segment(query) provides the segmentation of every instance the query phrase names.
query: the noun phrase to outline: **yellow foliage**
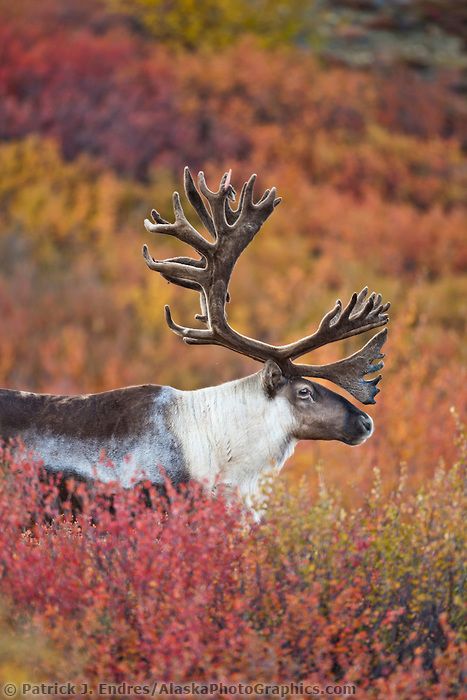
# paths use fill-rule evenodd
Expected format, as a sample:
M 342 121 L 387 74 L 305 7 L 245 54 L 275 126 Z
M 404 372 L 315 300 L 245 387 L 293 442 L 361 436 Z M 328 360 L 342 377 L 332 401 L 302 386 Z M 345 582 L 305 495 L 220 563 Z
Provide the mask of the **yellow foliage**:
M 45 635 L 41 634 L 31 623 L 26 624 L 10 613 L 3 603 L 0 612 L 0 684 L 8 682 L 18 686 L 22 683 L 32 683 L 61 677 L 64 670 L 63 663 Z
M 141 22 L 154 38 L 166 44 L 197 49 L 222 47 L 233 43 L 240 34 L 251 34 L 257 36 L 264 46 L 273 46 L 281 42 L 302 41 L 318 41 L 319 37 L 317 19 L 322 13 L 319 2 L 314 0 L 304 3 L 299 0 L 239 0 L 235 2 L 228 0 L 126 0 L 107 0 L 108 7 L 127 13 Z

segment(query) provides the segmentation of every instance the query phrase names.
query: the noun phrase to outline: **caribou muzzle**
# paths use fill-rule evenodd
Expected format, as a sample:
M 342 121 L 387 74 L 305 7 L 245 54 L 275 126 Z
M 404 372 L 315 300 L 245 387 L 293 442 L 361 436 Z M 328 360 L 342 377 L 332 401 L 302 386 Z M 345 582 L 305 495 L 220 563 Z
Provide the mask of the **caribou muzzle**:
M 372 434 L 374 430 L 374 424 L 372 418 L 367 414 L 356 409 L 358 413 L 349 417 L 348 424 L 348 437 L 344 438 L 343 440 L 346 444 L 354 446 L 359 445 L 366 441 Z

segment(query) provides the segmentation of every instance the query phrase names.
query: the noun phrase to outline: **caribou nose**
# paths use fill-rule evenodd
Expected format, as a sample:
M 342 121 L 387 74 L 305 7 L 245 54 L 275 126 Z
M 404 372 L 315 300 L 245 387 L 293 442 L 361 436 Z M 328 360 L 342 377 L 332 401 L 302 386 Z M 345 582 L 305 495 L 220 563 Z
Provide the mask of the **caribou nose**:
M 363 428 L 368 432 L 372 432 L 373 428 L 373 421 L 370 416 L 369 417 L 367 414 L 363 414 L 359 416 L 359 421 Z

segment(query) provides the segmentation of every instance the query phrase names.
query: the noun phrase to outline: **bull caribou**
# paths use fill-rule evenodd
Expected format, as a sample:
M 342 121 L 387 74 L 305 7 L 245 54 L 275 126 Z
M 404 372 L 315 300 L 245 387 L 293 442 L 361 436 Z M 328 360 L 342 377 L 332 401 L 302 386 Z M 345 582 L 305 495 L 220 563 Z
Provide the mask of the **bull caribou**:
M 71 396 L 48 395 L 0 389 L 0 436 L 4 439 L 20 436 L 25 445 L 41 456 L 47 470 L 105 482 L 116 481 L 126 487 L 144 479 L 158 486 L 167 476 L 175 486 L 194 479 L 212 489 L 220 486 L 237 493 L 248 504 L 262 476 L 269 471 L 278 472 L 292 453 L 298 440 L 337 440 L 353 446 L 363 443 L 373 432 L 373 419 L 342 396 L 307 378 L 330 380 L 364 404 L 374 403 L 381 377 L 364 379 L 383 368 L 381 349 L 388 329 L 377 332 L 357 353 L 327 365 L 298 364 L 293 361 L 317 348 L 386 325 L 389 303 L 382 303 L 381 294 L 369 294 L 366 286 L 344 306 L 339 300 L 323 318 L 315 332 L 290 344 L 276 346 L 240 334 L 229 325 L 226 313 L 229 283 L 236 261 L 280 202 L 275 188 L 266 190 L 258 201 L 254 201 L 255 174 L 243 185 L 237 206 L 230 172 L 223 175 L 217 192 L 209 190 L 203 173 L 199 172 L 197 188 L 187 167 L 184 174 L 185 194 L 210 237 L 202 236 L 186 218 L 178 192 L 173 193 L 174 224 L 167 221 L 154 209 L 151 221 L 145 220 L 145 227 L 150 233 L 172 235 L 195 250 L 199 257 L 177 257 L 156 261 L 144 245 L 143 253 L 147 266 L 169 282 L 200 294 L 201 313 L 196 316 L 198 327 L 185 327 L 174 322 L 168 305 L 164 308 L 167 325 L 189 345 L 218 345 L 263 363 L 261 370 L 251 376 L 191 392 L 158 385 L 131 386 L 95 394 Z

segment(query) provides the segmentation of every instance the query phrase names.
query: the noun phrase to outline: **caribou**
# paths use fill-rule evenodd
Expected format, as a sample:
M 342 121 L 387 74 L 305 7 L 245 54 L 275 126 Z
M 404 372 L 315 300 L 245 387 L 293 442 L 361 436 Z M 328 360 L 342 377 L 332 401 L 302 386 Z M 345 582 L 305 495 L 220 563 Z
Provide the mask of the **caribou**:
M 243 185 L 238 199 L 231 182 L 231 171 L 224 174 L 216 191 L 209 190 L 203 172 L 198 173 L 198 188 L 188 168 L 184 171 L 185 194 L 209 236 L 200 234 L 186 218 L 178 192 L 173 193 L 174 224 L 152 209 L 152 219 L 144 222 L 147 232 L 172 236 L 193 248 L 197 256 L 155 260 L 144 245 L 142 253 L 149 269 L 158 273 L 168 282 L 199 293 L 200 309 L 194 328 L 180 325 L 173 320 L 169 306 L 164 307 L 167 324 L 188 345 L 218 345 L 264 364 L 258 373 L 220 385 L 191 391 L 150 384 L 122 388 L 95 394 L 68 396 L 40 394 L 4 389 L 0 390 L 0 437 L 6 440 L 17 437 L 42 458 L 46 470 L 85 479 L 119 483 L 126 488 L 144 480 L 160 486 L 167 477 L 175 486 L 194 480 L 211 490 L 221 487 L 251 505 L 263 475 L 279 472 L 300 440 L 337 440 L 349 445 L 360 445 L 373 434 L 373 419 L 341 395 L 308 378 L 330 380 L 363 404 L 374 404 L 381 375 L 366 380 L 365 376 L 378 372 L 383 366 L 381 351 L 388 329 L 379 330 L 359 351 L 339 361 L 323 365 L 298 364 L 294 361 L 319 347 L 387 325 L 389 303 L 383 303 L 381 295 L 363 289 L 343 305 L 340 300 L 325 314 L 315 332 L 290 344 L 276 346 L 241 334 L 229 325 L 226 312 L 231 275 L 239 257 L 281 201 L 273 186 L 254 202 L 255 174 Z

